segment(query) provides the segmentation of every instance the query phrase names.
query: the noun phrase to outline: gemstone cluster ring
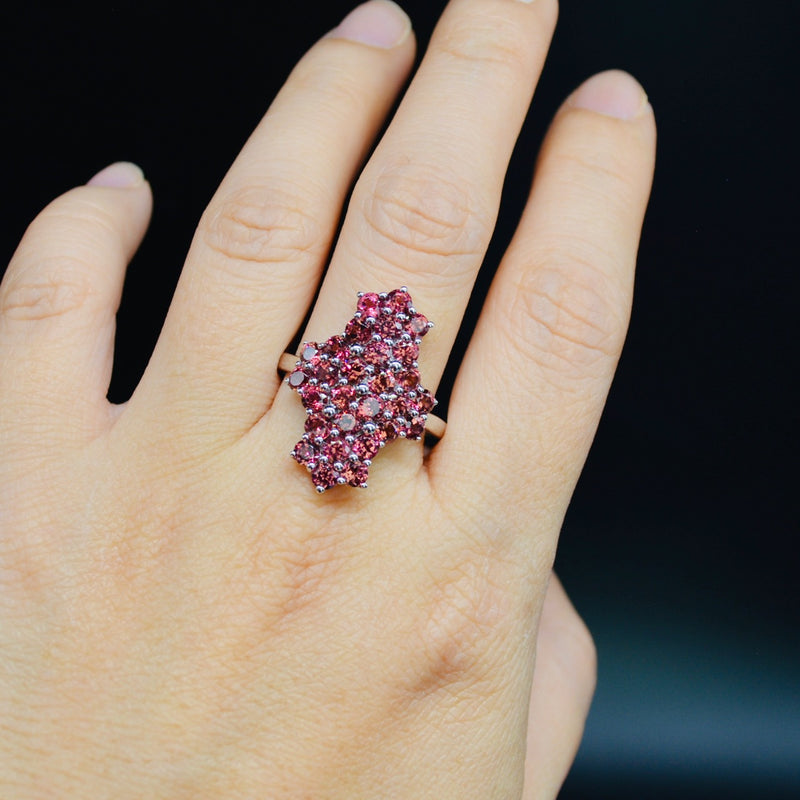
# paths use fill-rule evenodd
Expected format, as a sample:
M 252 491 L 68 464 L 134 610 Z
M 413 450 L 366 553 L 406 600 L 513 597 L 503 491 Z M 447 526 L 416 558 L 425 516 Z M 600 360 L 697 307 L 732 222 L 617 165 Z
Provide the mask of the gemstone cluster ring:
M 426 431 L 440 438 L 444 431 L 444 422 L 430 413 L 437 401 L 421 384 L 417 360 L 421 338 L 434 326 L 414 307 L 407 287 L 385 293 L 359 293 L 356 312 L 342 334 L 334 335 L 322 343 L 304 342 L 299 357 L 285 354 L 279 366 L 287 370 L 286 382 L 300 397 L 306 413 L 305 431 L 290 455 L 308 470 L 317 491 L 321 493 L 338 484 L 366 488 L 369 468 L 375 455 L 388 443 L 397 438 L 420 439 Z

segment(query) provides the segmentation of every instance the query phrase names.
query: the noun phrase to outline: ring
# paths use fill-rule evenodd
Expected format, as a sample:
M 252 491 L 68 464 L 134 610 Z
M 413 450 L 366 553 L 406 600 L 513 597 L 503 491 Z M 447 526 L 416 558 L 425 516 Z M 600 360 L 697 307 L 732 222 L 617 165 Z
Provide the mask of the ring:
M 430 413 L 437 403 L 431 392 L 421 385 L 417 360 L 421 339 L 434 325 L 414 308 L 408 288 L 402 287 L 387 293 L 359 293 L 356 312 L 342 334 L 334 335 L 322 343 L 304 342 L 299 357 L 286 353 L 280 358 L 279 369 L 287 371 L 286 382 L 300 397 L 307 414 L 304 434 L 291 453 L 291 457 L 308 470 L 318 493 L 322 493 L 337 484 L 366 488 L 369 468 L 375 455 L 389 442 L 397 438 L 420 439 L 426 432 L 440 439 L 446 429 L 444 421 Z

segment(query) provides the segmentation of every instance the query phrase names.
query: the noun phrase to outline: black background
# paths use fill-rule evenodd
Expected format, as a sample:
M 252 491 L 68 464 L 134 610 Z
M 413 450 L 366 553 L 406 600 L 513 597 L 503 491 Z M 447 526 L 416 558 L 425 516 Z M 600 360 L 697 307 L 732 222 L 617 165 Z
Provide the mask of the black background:
M 592 72 L 619 66 L 639 77 L 648 92 L 659 123 L 658 170 L 641 246 L 635 303 L 628 342 L 598 435 L 565 524 L 557 568 L 595 635 L 600 652 L 600 684 L 581 751 L 562 798 L 800 797 L 800 595 L 796 584 L 798 519 L 795 505 L 797 400 L 790 386 L 797 369 L 794 328 L 798 293 L 796 128 L 798 14 L 792 2 L 597 0 L 564 0 L 553 49 L 511 167 L 500 223 L 460 339 L 461 346 L 524 198 L 536 149 L 549 119 L 567 93 Z M 3 14 L 2 96 L 5 179 L 0 257 L 5 264 L 27 223 L 48 200 L 116 159 L 142 164 L 155 192 L 154 222 L 129 274 L 120 319 L 112 399 L 130 394 L 153 346 L 197 219 L 220 179 L 299 55 L 349 10 L 351 1 L 299 2 L 292 3 L 98 4 L 25 5 Z M 407 0 L 422 46 L 444 3 Z

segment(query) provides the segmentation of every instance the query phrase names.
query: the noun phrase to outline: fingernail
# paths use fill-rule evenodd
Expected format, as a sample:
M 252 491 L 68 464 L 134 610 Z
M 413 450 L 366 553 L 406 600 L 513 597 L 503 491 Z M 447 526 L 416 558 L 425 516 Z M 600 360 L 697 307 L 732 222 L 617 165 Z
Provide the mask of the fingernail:
M 392 0 L 370 0 L 351 11 L 337 27 L 327 35 L 332 38 L 342 38 L 376 47 L 388 49 L 397 46 L 405 40 L 411 31 L 411 22 L 406 13 Z
M 619 119 L 630 120 L 640 115 L 648 105 L 647 95 L 637 81 L 627 73 L 619 70 L 611 70 L 594 75 L 588 79 L 573 93 L 568 102 L 571 106 L 588 110 Z
M 93 186 L 111 188 L 132 188 L 145 182 L 143 172 L 140 167 L 133 163 L 129 162 L 117 162 L 106 167 L 91 178 L 87 183 L 88 186 Z

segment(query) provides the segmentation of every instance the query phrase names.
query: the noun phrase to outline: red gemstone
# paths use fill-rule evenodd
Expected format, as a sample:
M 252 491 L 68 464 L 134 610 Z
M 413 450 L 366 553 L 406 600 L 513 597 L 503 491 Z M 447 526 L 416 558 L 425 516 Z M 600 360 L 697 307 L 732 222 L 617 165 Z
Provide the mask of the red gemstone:
M 397 345 L 395 349 L 398 358 L 406 367 L 410 367 L 414 361 L 416 361 L 419 355 L 419 346 L 414 342 L 405 342 L 401 341 Z
M 331 393 L 336 407 L 341 410 L 349 409 L 350 403 L 354 401 L 356 397 L 356 393 L 354 387 L 350 385 L 336 386 Z
M 342 481 L 357 487 L 366 484 L 369 471 L 364 461 L 371 461 L 382 445 L 401 435 L 414 439 L 421 437 L 424 431 L 424 415 L 433 405 L 433 396 L 419 385 L 419 373 L 415 365 L 419 350 L 415 341 L 403 341 L 403 335 L 422 336 L 427 330 L 427 320 L 421 314 L 408 318 L 412 300 L 405 289 L 389 292 L 382 301 L 377 293 L 362 294 L 358 302 L 359 317 L 349 321 L 343 335 L 334 336 L 321 343 L 305 342 L 301 355 L 303 367 L 289 374 L 289 384 L 298 392 L 309 415 L 305 423 L 306 437 L 297 443 L 291 456 L 312 470 L 312 480 L 319 489 L 327 489 Z M 365 383 L 370 394 L 360 395 L 356 387 Z M 322 413 L 329 405 L 336 411 L 329 417 Z M 403 369 L 396 373 L 397 363 L 401 362 Z M 382 338 L 372 341 L 376 334 Z
M 418 314 L 410 320 L 409 325 L 410 329 L 416 336 L 421 337 L 429 331 L 427 318 L 424 315 Z
M 421 412 L 426 414 L 432 410 L 435 404 L 434 398 L 428 390 L 420 388 L 418 391 L 418 397 L 416 398 L 416 402 Z
M 366 363 L 378 367 L 385 366 L 392 354 L 391 348 L 383 342 L 370 342 L 366 347 L 365 351 L 362 357 Z
M 389 391 L 393 388 L 395 383 L 393 374 L 388 372 L 380 373 L 373 378 L 370 385 L 372 392 L 376 394 L 380 394 Z
M 407 427 L 407 437 L 413 439 L 419 439 L 423 435 L 425 427 L 425 420 L 420 416 L 415 416 L 411 418 Z
M 309 463 L 314 458 L 315 454 L 314 448 L 305 441 L 301 441 L 295 448 L 293 455 L 298 462 L 305 464 Z
M 315 413 L 320 413 L 325 403 L 321 394 L 315 387 L 310 386 L 306 386 L 301 393 L 304 407 Z
M 411 299 L 409 293 L 401 288 L 388 293 L 386 303 L 393 313 L 406 313 L 411 304 Z
M 380 299 L 377 293 L 365 293 L 358 299 L 358 311 L 360 311 L 363 317 L 375 317 L 379 315 L 380 311 Z
M 312 472 L 312 480 L 316 486 L 327 489 L 336 485 L 337 481 L 337 474 L 334 470 L 332 464 L 321 462 L 316 464 Z
M 314 439 L 320 438 L 327 439 L 330 434 L 330 423 L 325 419 L 317 417 L 310 417 L 306 420 L 305 427 L 306 432 Z
M 357 439 L 353 444 L 351 450 L 362 461 L 370 459 L 380 450 L 380 439 L 378 435 L 368 436 L 365 435 Z
M 416 370 L 399 373 L 395 378 L 396 384 L 402 387 L 406 391 L 410 391 L 416 389 L 418 385 L 419 376 Z
M 369 420 L 382 412 L 382 405 L 379 399 L 375 397 L 369 396 L 361 400 L 358 407 L 358 417 L 362 420 Z

